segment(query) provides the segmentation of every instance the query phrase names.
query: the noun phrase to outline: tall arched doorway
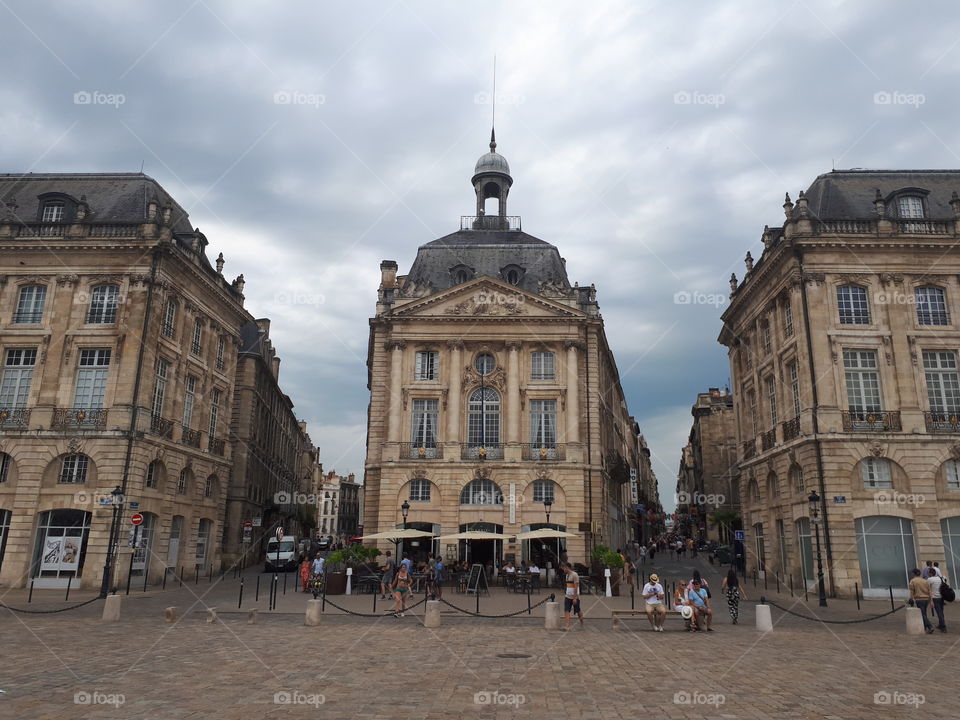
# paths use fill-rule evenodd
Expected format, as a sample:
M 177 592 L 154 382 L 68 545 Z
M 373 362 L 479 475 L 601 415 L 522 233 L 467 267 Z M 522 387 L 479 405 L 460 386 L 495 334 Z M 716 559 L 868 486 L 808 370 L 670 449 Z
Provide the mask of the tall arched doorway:
M 479 563 L 485 566 L 491 564 L 495 567 L 499 567 L 502 559 L 502 540 L 459 540 L 458 557 L 470 564 Z M 497 533 L 503 533 L 503 525 L 485 522 L 471 522 L 459 525 L 459 532 L 478 531 Z

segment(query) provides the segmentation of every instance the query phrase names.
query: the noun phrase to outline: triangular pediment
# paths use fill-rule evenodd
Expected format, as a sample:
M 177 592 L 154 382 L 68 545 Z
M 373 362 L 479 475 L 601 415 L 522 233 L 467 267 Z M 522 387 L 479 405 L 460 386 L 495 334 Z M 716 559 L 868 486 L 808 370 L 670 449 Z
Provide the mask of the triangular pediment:
M 491 278 L 483 277 L 399 307 L 392 313 L 396 317 L 462 317 L 466 318 L 489 317 L 508 318 L 512 317 L 523 318 L 539 317 L 548 318 L 574 318 L 585 317 L 584 313 L 563 304 Z

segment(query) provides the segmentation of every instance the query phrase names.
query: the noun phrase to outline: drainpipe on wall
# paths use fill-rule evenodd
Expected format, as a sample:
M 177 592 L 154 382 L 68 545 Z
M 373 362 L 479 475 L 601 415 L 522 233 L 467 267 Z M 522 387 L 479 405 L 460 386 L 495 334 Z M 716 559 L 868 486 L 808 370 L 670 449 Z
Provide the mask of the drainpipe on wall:
M 160 246 L 155 246 L 152 252 L 152 263 L 139 346 L 132 397 L 131 419 L 127 434 L 127 441 L 121 485 L 121 497 L 125 503 L 127 491 L 130 467 L 139 414 L 139 400 L 144 357 L 146 348 L 145 340 L 147 336 L 152 308 L 154 289 L 160 266 L 161 252 Z M 111 522 L 107 552 L 107 557 L 101 584 L 100 597 L 105 598 L 109 592 L 112 578 L 116 563 L 119 559 L 119 552 L 114 556 L 114 545 L 119 543 L 120 525 L 120 513 L 114 512 Z
M 836 596 L 831 536 L 829 529 L 822 452 L 818 419 L 819 403 L 816 381 L 816 376 L 808 307 L 808 302 L 803 274 L 803 254 L 801 248 L 793 247 L 800 271 L 800 282 L 804 327 L 809 363 L 813 409 L 812 416 L 813 422 L 814 444 L 817 468 L 819 491 L 821 499 L 821 516 L 823 520 L 824 536 L 831 596 Z

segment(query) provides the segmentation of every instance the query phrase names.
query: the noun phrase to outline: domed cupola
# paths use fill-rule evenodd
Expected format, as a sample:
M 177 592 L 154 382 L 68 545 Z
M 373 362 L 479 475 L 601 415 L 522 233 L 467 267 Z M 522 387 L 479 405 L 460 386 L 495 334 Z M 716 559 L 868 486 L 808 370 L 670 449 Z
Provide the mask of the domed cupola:
M 496 198 L 498 202 L 498 215 L 503 218 L 507 216 L 506 207 L 506 201 L 512 182 L 509 165 L 506 159 L 496 151 L 495 131 L 491 129 L 490 152 L 480 157 L 476 164 L 472 182 L 474 186 L 477 200 L 477 218 L 485 216 L 485 200 L 492 198 Z

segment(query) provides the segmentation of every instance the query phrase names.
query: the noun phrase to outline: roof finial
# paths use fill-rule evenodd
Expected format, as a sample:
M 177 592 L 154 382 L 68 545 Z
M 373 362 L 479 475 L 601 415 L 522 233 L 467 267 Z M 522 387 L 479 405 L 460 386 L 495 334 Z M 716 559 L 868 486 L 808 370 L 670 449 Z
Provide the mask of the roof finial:
M 495 129 L 495 117 L 496 95 L 496 55 L 494 55 L 493 74 L 493 84 L 492 103 L 491 131 L 490 152 L 496 152 Z

